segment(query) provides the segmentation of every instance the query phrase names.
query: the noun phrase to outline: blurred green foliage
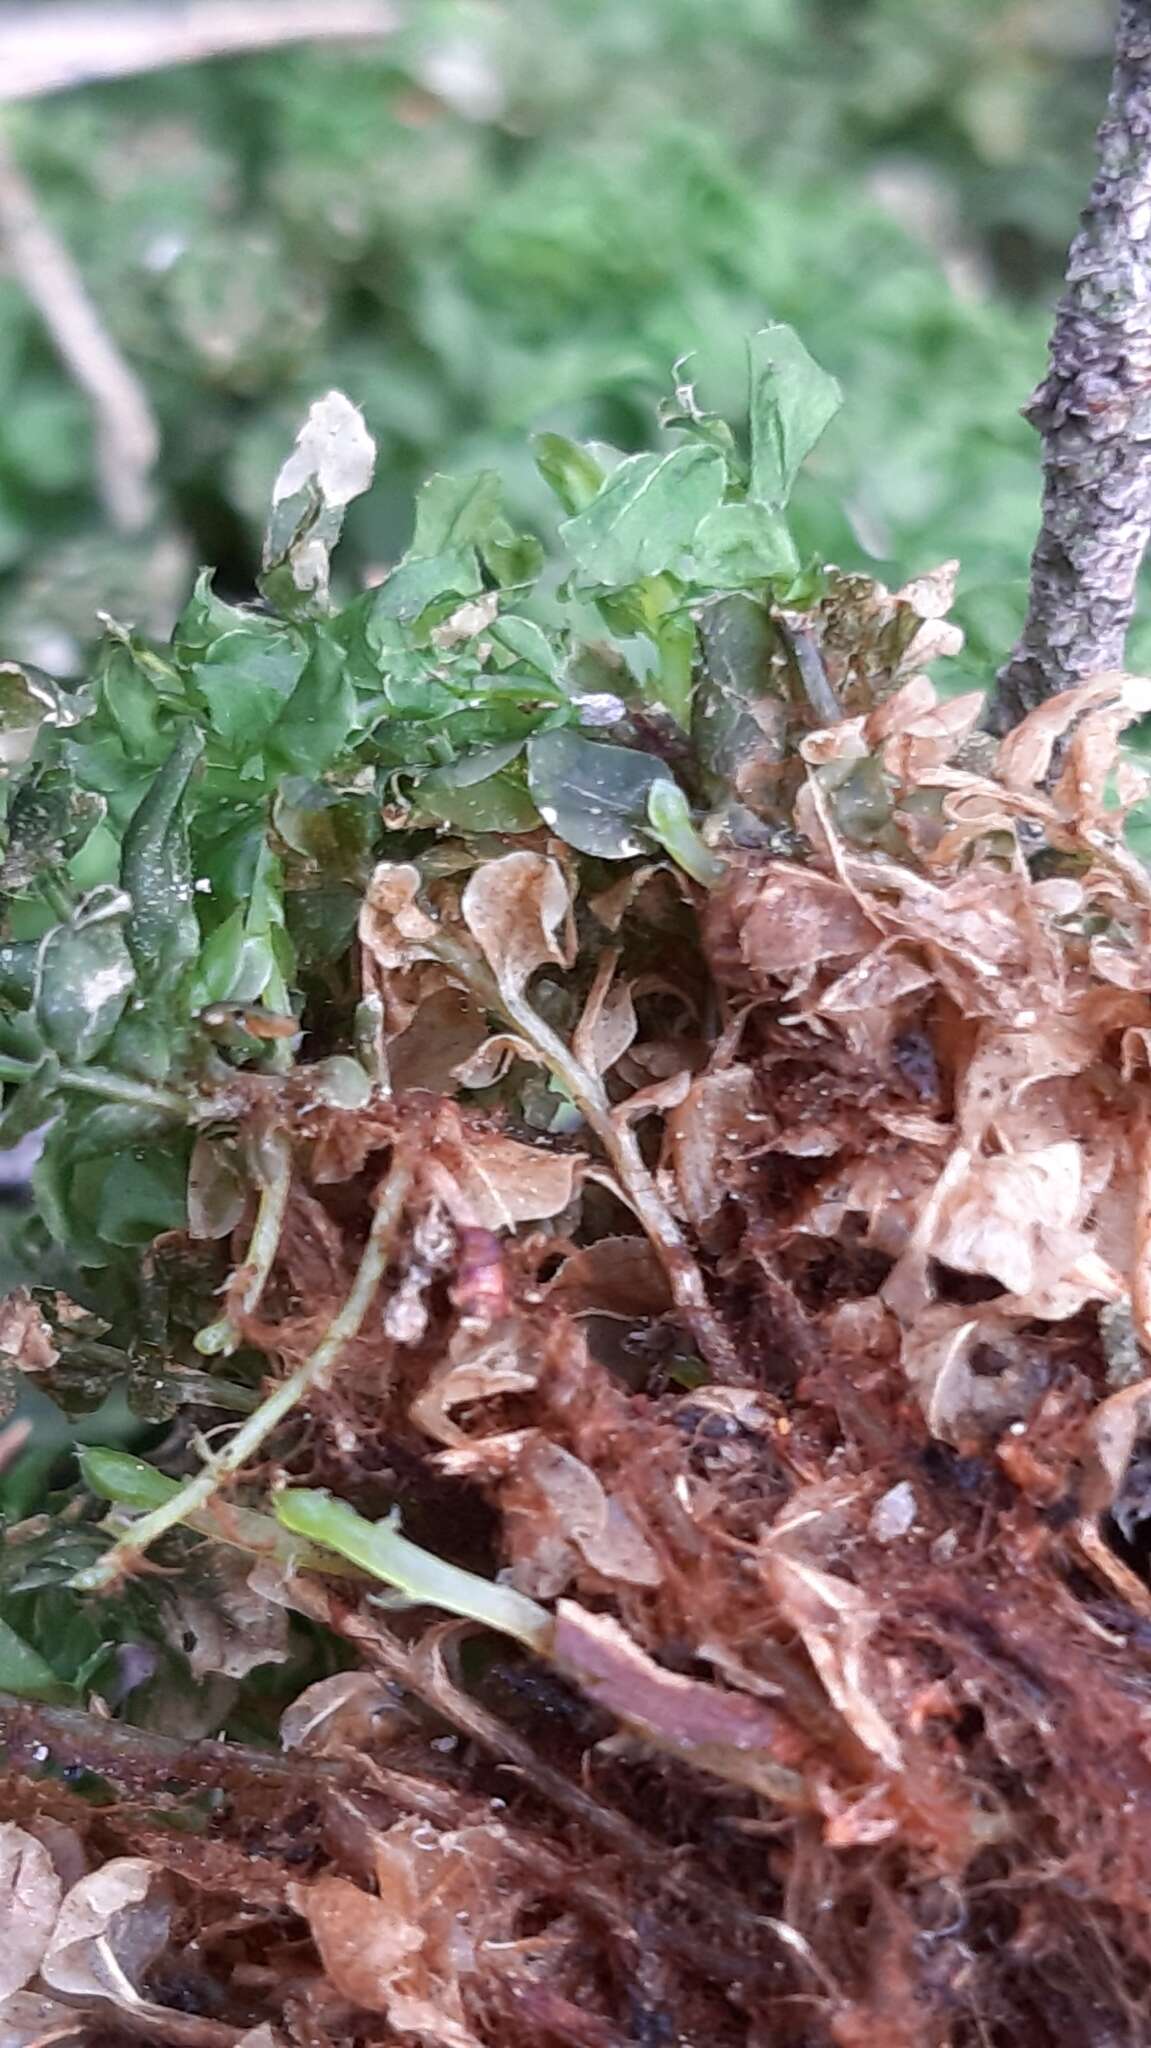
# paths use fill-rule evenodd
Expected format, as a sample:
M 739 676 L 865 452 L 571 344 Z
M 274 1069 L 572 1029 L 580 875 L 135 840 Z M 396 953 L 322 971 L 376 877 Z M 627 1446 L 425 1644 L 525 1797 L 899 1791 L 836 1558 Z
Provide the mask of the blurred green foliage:
M 186 539 L 188 553 L 110 538 L 95 497 L 89 421 L 15 281 L 0 278 L 0 642 L 57 673 L 79 666 L 99 606 L 158 630 L 170 622 L 190 563 L 218 562 L 226 594 L 250 589 L 270 476 L 307 401 L 334 383 L 355 397 L 381 445 L 381 484 L 352 520 L 343 569 L 350 582 L 403 552 L 414 488 L 431 469 L 496 468 L 517 526 L 541 522 L 542 485 L 523 452 L 526 429 L 543 427 L 636 449 L 650 444 L 671 363 L 685 351 L 710 401 L 729 414 L 741 404 L 744 336 L 769 317 L 792 322 L 850 396 L 797 495 L 799 543 L 895 580 L 957 554 L 971 674 L 1003 651 L 1019 611 L 1038 495 L 1036 446 L 1017 412 L 1040 368 L 1050 301 L 1089 174 L 1092 130 L 1106 91 L 1108 28 L 1099 0 L 416 0 L 412 0 L 408 25 L 390 42 L 355 50 L 295 49 L 77 92 L 15 111 L 13 139 L 116 336 L 147 384 L 162 424 L 164 524 Z

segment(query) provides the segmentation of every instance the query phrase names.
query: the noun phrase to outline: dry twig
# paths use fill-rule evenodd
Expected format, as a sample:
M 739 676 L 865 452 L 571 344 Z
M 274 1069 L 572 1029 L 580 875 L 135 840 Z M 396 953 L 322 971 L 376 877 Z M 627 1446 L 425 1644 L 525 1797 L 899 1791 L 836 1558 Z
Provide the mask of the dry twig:
M 100 492 L 112 524 L 122 532 L 139 531 L 150 519 L 154 503 L 150 475 L 159 451 L 159 433 L 146 392 L 106 328 L 73 257 L 44 214 L 34 189 L 0 132 L 0 245 L 16 278 L 36 308 L 66 369 L 90 402 L 95 421 Z M 4 64 L 0 37 L 0 67 Z
M 7 6 L 0 10 L 0 100 L 15 101 L 40 97 L 93 82 L 302 41 L 370 38 L 388 33 L 397 25 L 397 12 L 388 0 L 191 0 L 191 4 L 100 5 L 74 0 L 69 4 Z

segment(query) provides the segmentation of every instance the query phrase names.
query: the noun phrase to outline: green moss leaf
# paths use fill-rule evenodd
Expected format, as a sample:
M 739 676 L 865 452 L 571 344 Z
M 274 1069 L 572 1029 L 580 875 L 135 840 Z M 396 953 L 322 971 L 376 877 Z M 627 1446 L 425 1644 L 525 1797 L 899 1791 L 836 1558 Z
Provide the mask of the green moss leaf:
M 528 783 L 532 798 L 545 822 L 578 851 L 606 859 L 623 859 L 642 852 L 648 843 L 643 834 L 650 790 L 657 781 L 672 779 L 664 762 L 642 752 L 591 740 L 572 728 L 562 728 L 537 735 L 527 743 Z
M 60 1701 L 70 1697 L 70 1688 L 63 1683 L 43 1657 L 12 1628 L 7 1621 L 0 1617 L 0 1689 L 18 1697 L 46 1701 Z
M 677 569 L 689 555 L 698 527 L 722 502 L 726 478 L 725 464 L 716 450 L 698 444 L 680 447 L 667 454 L 635 455 L 621 463 L 582 512 L 562 523 L 561 536 L 584 580 L 620 589 L 650 576 Z
M 308 647 L 301 634 L 270 620 L 247 625 L 217 637 L 191 675 L 208 708 L 212 729 L 232 754 L 242 761 L 260 746 L 288 704 L 308 661 Z
M 691 577 L 696 583 L 714 589 L 739 589 L 775 580 L 789 583 L 800 567 L 799 556 L 782 513 L 773 506 L 753 502 L 724 504 L 702 521 L 694 536 L 691 552 Z
M 80 905 L 69 924 L 56 926 L 46 934 L 39 948 L 35 982 L 35 1013 L 45 1043 L 68 1063 L 82 1063 L 94 1057 L 108 1041 L 122 1015 L 135 982 L 134 962 L 124 935 L 124 918 L 131 908 L 131 900 L 119 890 L 104 888 L 95 891 Z
M 605 473 L 588 448 L 558 433 L 546 432 L 533 436 L 532 447 L 540 473 L 568 514 L 577 515 L 589 505 L 602 487 Z
M 777 323 L 759 331 L 749 343 L 751 438 L 751 496 L 763 504 L 780 507 L 786 505 L 800 467 L 844 402 L 839 384 L 814 361 L 793 328 Z
M 168 759 L 140 803 L 124 836 L 121 871 L 122 884 L 132 900 L 125 931 L 141 988 L 164 986 L 199 951 L 200 933 L 193 900 L 186 806 L 192 777 L 203 750 L 203 737 L 190 721 L 181 726 Z

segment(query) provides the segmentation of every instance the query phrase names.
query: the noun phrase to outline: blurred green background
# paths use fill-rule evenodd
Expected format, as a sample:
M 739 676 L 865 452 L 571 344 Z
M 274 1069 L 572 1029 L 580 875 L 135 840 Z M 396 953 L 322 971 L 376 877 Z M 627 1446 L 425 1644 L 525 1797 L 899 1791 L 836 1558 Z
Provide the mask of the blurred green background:
M 64 674 L 81 668 L 98 607 L 159 631 L 197 562 L 217 562 L 228 595 L 248 591 L 270 481 L 310 398 L 335 383 L 360 402 L 381 445 L 380 485 L 355 518 L 342 569 L 351 578 L 396 558 L 407 536 L 413 487 L 430 470 L 489 464 L 505 473 L 515 510 L 530 524 L 545 511 L 522 438 L 538 425 L 643 447 L 677 356 L 696 351 L 692 373 L 722 408 L 739 408 L 744 336 L 770 316 L 790 321 L 845 386 L 848 403 L 801 488 L 801 538 L 839 563 L 867 566 L 890 582 L 960 555 L 967 672 L 984 680 L 1011 640 L 1021 609 L 1038 496 L 1037 443 L 1017 412 L 1038 376 L 1067 244 L 1090 180 L 1093 131 L 1106 94 L 1111 10 L 1099 0 L 408 0 L 406 26 L 375 45 L 298 47 L 85 88 L 3 110 L 12 148 L 81 268 L 104 319 L 148 389 L 163 431 L 158 532 L 127 540 L 111 532 L 98 500 L 89 416 L 16 279 L 0 273 L 0 650 Z

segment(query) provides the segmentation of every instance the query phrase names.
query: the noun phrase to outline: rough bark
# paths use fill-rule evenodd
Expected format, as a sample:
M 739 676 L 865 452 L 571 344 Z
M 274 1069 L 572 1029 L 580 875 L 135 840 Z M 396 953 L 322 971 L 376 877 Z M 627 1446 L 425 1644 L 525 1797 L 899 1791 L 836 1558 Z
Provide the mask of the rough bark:
M 993 730 L 1005 732 L 1038 704 L 1095 673 L 1122 667 L 1127 630 L 1134 608 L 1138 573 L 1151 531 L 1151 0 L 1120 0 L 1115 67 L 1108 108 L 1097 137 L 1097 175 L 1069 256 L 1066 287 L 1056 315 L 1046 376 L 1024 411 L 1043 439 L 1044 491 L 1040 535 L 1032 558 L 1028 615 L 1019 642 L 999 676 L 987 719 Z

